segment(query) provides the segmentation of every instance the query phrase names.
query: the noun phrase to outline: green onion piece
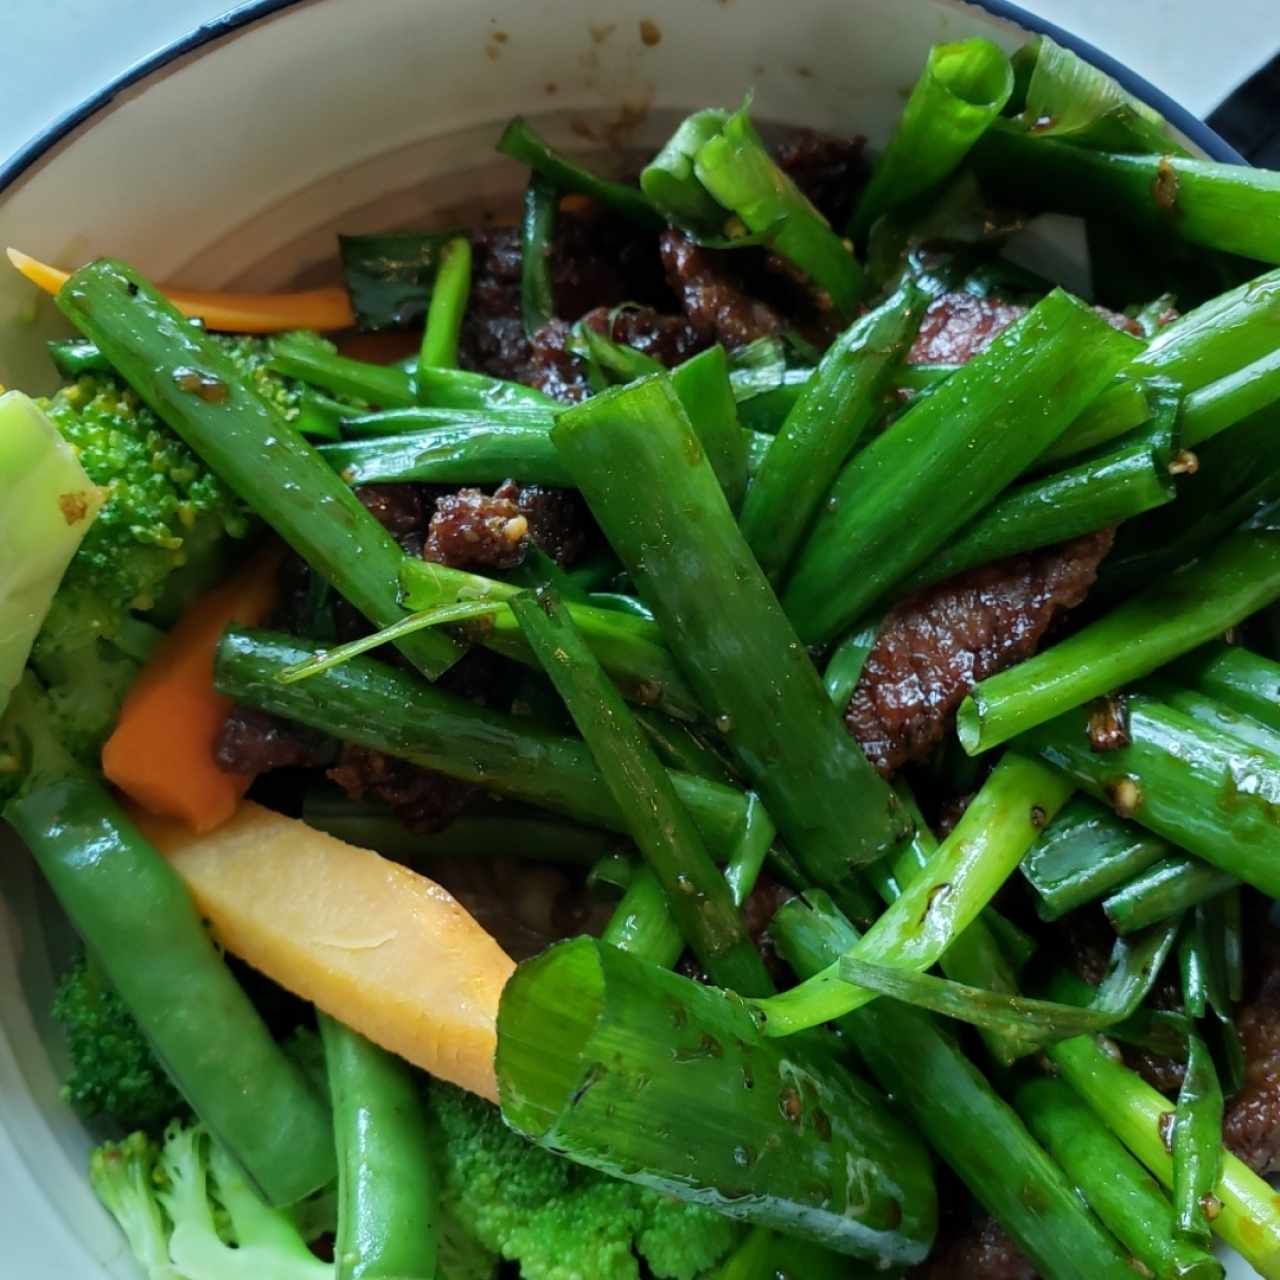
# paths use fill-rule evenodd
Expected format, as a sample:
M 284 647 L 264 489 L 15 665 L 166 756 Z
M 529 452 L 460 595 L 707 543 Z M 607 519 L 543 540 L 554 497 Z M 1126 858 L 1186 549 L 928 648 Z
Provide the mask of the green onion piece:
M 904 824 L 893 795 L 841 724 L 812 665 L 743 539 L 704 451 L 669 381 L 659 376 L 618 388 L 566 411 L 559 418 L 552 437 L 613 548 L 621 558 L 711 720 L 752 786 L 759 792 L 785 841 L 813 878 L 836 883 L 854 867 L 882 856 L 903 832 Z
M 456 231 L 426 233 L 412 232 L 385 233 L 363 236 L 339 236 L 339 248 L 344 280 L 359 327 L 367 331 L 407 328 L 422 320 L 426 314 L 446 247 L 460 233 Z
M 739 218 L 749 231 L 763 237 L 773 251 L 793 264 L 829 297 L 839 314 L 852 314 L 863 290 L 862 271 L 851 250 L 789 176 L 777 166 L 751 122 L 748 102 L 728 119 L 720 132 L 702 145 L 695 158 L 695 174 L 702 185 L 719 204 Z
M 1068 639 L 1009 670 L 979 682 L 961 705 L 956 730 L 967 753 L 979 754 L 1070 709 L 1142 677 L 1218 635 L 1280 597 L 1280 536 L 1261 531 L 1234 534 L 1201 560 L 1168 577 Z
M 292 637 L 231 629 L 220 644 L 215 667 L 215 686 L 227 696 L 332 734 L 339 739 L 381 751 L 590 826 L 622 832 L 626 827 L 584 744 L 576 738 L 543 728 L 528 719 L 484 709 L 365 656 L 308 680 L 284 686 L 276 677 L 279 670 L 314 656 L 320 647 Z M 738 846 L 748 815 L 748 801 L 741 791 L 696 776 L 673 774 L 676 789 L 714 853 L 724 859 Z
M 438 270 L 427 314 L 418 363 L 419 382 L 422 370 L 433 368 L 456 368 L 458 360 L 458 350 L 461 328 L 470 293 L 472 256 L 470 241 L 463 236 L 449 241 L 441 251 Z
M 1143 683 L 1142 690 L 1202 724 L 1236 738 L 1249 745 L 1280 756 L 1280 730 L 1237 710 L 1199 690 L 1186 688 L 1159 674 Z
M 1173 155 L 1189 154 L 1170 135 L 1167 123 L 1157 111 L 1123 88 L 1114 78 L 1043 34 L 1028 42 L 1013 55 L 1012 63 L 1017 83 L 1015 99 L 1018 105 L 1017 122 L 1034 138 L 1053 138 L 1098 150 Z
M 1038 896 L 1037 909 L 1042 919 L 1054 920 L 1120 887 L 1171 853 L 1169 844 L 1125 821 L 1087 797 L 1077 795 L 1045 830 L 1022 864 L 1021 871 Z
M 532 650 L 560 694 L 594 758 L 632 838 L 662 886 L 674 919 L 710 977 L 719 985 L 754 996 L 774 989 L 728 888 L 651 745 L 558 598 L 546 591 L 516 595 L 509 603 Z
M 912 341 L 924 310 L 924 296 L 909 284 L 877 308 L 853 323 L 826 351 L 779 430 L 751 484 L 741 515 L 741 528 L 762 569 L 773 581 L 781 577 L 799 546 L 828 489 L 872 422 L 879 416 L 890 377 Z
M 292 423 L 299 432 L 311 440 L 341 440 L 343 425 L 352 413 L 352 406 L 327 396 L 305 385 L 300 388 L 298 400 L 298 412 Z
M 1119 934 L 1129 934 L 1177 915 L 1238 885 L 1238 878 L 1198 859 L 1185 855 L 1175 855 L 1162 859 L 1115 890 L 1101 904 L 1110 924 Z
M 498 1016 L 497 1072 L 503 1117 L 517 1132 L 582 1164 L 854 1256 L 876 1259 L 884 1267 L 917 1262 L 927 1254 L 936 1224 L 936 1202 L 925 1150 L 877 1093 L 824 1053 L 766 1041 L 746 1003 L 585 936 L 556 946 L 520 966 L 504 988 Z
M 291 333 L 272 339 L 268 368 L 337 396 L 348 397 L 388 408 L 412 406 L 416 401 L 413 377 L 403 369 L 356 360 L 339 355 L 332 343 L 311 334 Z
M 1028 1047 L 1043 1045 L 1062 1038 L 1099 1031 L 1118 1020 L 1114 1014 L 974 987 L 937 977 L 863 961 L 849 954 L 840 960 L 840 976 L 845 981 L 876 994 L 1027 1042 Z
M 587 196 L 642 227 L 656 231 L 664 229 L 665 219 L 639 188 L 601 178 L 549 145 L 525 119 L 516 116 L 506 127 L 497 145 L 498 151 L 526 165 L 561 191 L 575 192 Z
M 1060 1075 L 1167 1189 L 1173 1186 L 1173 1161 L 1166 1143 L 1167 1126 L 1171 1118 L 1169 1100 L 1110 1055 L 1093 1037 L 1083 1036 L 1049 1046 L 1046 1053 Z M 1242 1255 L 1262 1276 L 1280 1277 L 1280 1209 L 1273 1190 L 1233 1155 L 1223 1152 L 1222 1173 L 1213 1191 L 1222 1208 L 1211 1224 L 1215 1234 Z
M 737 511 L 747 490 L 750 465 L 748 442 L 750 433 L 743 432 L 740 424 L 729 371 L 728 357 L 723 347 L 717 345 L 690 358 L 671 371 L 671 383 L 684 409 L 731 508 Z
M 806 644 L 832 640 L 977 515 L 1052 442 L 1134 354 L 1135 340 L 1110 328 L 1094 311 L 1056 289 L 979 354 L 851 459 L 838 477 L 800 552 L 783 597 L 784 606 Z
M 469 409 L 492 411 L 531 406 L 554 409 L 559 402 L 534 387 L 480 373 L 455 369 L 418 369 L 416 399 L 422 404 L 442 408 Z M 389 408 L 387 400 L 378 402 Z
M 1203 1246 L 1212 1241 L 1208 1214 L 1220 1211 L 1213 1194 L 1221 1176 L 1223 1151 L 1222 1142 L 1223 1097 L 1211 1056 L 1202 1039 L 1194 1034 L 1190 1039 L 1187 1067 L 1179 1093 L 1172 1132 L 1173 1196 L 1178 1234 L 1184 1239 Z
M 57 296 L 58 306 L 72 323 L 93 339 L 147 405 L 300 556 L 376 626 L 387 626 L 404 616 L 396 581 L 406 554 L 308 443 L 263 400 L 216 343 L 190 324 L 153 286 L 130 268 L 102 258 L 72 274 Z M 402 640 L 402 653 L 432 680 L 451 668 L 464 649 L 443 633 L 422 632 Z
M 521 300 L 522 318 L 526 336 L 531 337 L 556 315 L 556 305 L 550 257 L 552 251 L 558 213 L 559 191 L 549 179 L 535 172 L 525 190 L 521 231 Z
M 1280 399 L 1280 347 L 1277 350 L 1193 392 L 1186 398 L 1181 417 L 1181 442 L 1187 449 L 1192 449 Z
M 1131 224 L 1157 240 L 1176 239 L 1270 263 L 1280 262 L 1280 230 L 1276 226 L 1275 210 L 1280 191 L 1280 175 L 1265 170 L 1170 155 L 1137 155 L 1098 151 L 1057 140 L 1030 136 L 1011 122 L 997 121 L 969 153 L 981 179 L 1002 198 L 1033 209 L 1048 208 L 1056 212 L 1117 219 Z
M 1007 104 L 1014 88 L 1014 74 L 1007 55 L 990 41 L 981 38 L 933 45 L 892 137 L 873 170 L 871 180 L 858 202 L 849 230 L 856 239 L 863 241 L 880 215 L 921 195 L 951 175 Z
M 1100 753 L 1092 750 L 1088 734 L 1088 710 L 1079 707 L 1024 735 L 1018 745 L 1063 770 L 1092 795 L 1106 799 L 1121 813 L 1174 844 L 1272 896 L 1280 895 L 1280 865 L 1270 852 L 1275 823 L 1274 808 L 1280 797 L 1280 757 L 1251 747 L 1149 697 L 1134 694 L 1126 700 L 1128 745 Z
M 1208 1009 L 1208 992 L 1207 959 L 1201 927 L 1201 918 L 1198 911 L 1184 930 L 1180 939 L 1179 952 L 1179 966 L 1183 995 L 1183 1009 L 1187 1019 L 1193 1022 L 1203 1019 Z
M 989 903 L 1024 856 L 1038 833 L 1070 796 L 1071 786 L 1036 762 L 1009 752 L 999 763 L 959 821 L 918 876 L 872 926 L 851 953 L 856 958 L 920 973 L 932 967 Z M 765 1031 L 769 1036 L 784 1036 L 830 1020 L 872 1001 L 875 993 L 844 983 L 835 964 L 792 990 L 756 1003 L 766 1016 Z
M 860 679 L 863 668 L 874 647 L 883 618 L 878 617 L 866 625 L 853 629 L 833 649 L 823 676 L 824 685 L 836 709 L 843 715 Z
M 1143 380 L 1130 371 L 1131 366 L 1119 374 L 1036 461 L 1033 469 L 1042 469 L 1067 458 L 1077 458 L 1127 435 L 1150 420 L 1152 415 L 1149 387 L 1155 379 Z
M 1280 732 L 1280 663 L 1239 646 L 1214 643 L 1182 660 L 1170 671 L 1180 679 L 1235 710 Z
M 698 180 L 694 168 L 694 160 L 702 145 L 720 133 L 729 119 L 729 113 L 720 109 L 703 109 L 685 118 L 670 138 L 642 171 L 639 180 L 641 189 L 653 204 L 674 223 L 694 228 L 713 229 L 723 225 L 726 214 Z
M 1180 920 L 1176 918 L 1153 926 L 1142 933 L 1118 938 L 1113 948 L 1104 977 L 1097 989 L 1091 1008 L 1117 1021 L 1128 1018 L 1134 1014 L 1149 994 L 1172 951 L 1179 932 Z
M 1041 1274 L 1105 1280 L 1133 1280 L 1129 1261 L 1086 1209 L 1077 1192 L 952 1037 L 927 1013 L 893 1001 L 878 1001 L 840 1020 L 840 1028 L 849 1042 L 857 1045 L 876 1078 L 891 1092 L 934 1149 L 982 1204 L 1006 1229 Z M 813 891 L 782 906 L 770 927 L 780 954 L 803 980 L 811 978 L 858 945 L 858 934 L 824 893 Z
M 1057 1161 L 1097 1215 L 1155 1280 L 1222 1280 L 1223 1265 L 1202 1249 L 1175 1237 L 1173 1209 L 1158 1184 L 1068 1085 L 1048 1075 L 1023 1081 L 1012 1094 L 1014 1105 L 1032 1133 Z
M 885 1273 L 869 1263 L 860 1264 L 805 1241 L 757 1227 L 752 1229 L 738 1246 L 706 1280 L 777 1280 L 781 1277 L 802 1276 L 807 1280 L 885 1280 Z

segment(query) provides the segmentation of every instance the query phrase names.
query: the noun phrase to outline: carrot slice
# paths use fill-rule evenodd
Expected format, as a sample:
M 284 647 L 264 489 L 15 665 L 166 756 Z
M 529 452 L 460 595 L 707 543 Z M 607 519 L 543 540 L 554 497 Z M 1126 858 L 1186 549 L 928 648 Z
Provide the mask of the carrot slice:
M 346 290 L 340 286 L 288 293 L 258 294 L 199 291 L 164 288 L 163 293 L 186 315 L 199 318 L 212 330 L 246 333 L 269 333 L 300 329 L 319 331 L 341 330 L 353 326 L 355 319 Z M 17 270 L 46 293 L 56 294 L 70 274 L 10 247 L 7 251 L 8 258 Z
M 253 777 L 226 773 L 216 766 L 211 749 L 232 703 L 213 689 L 215 647 L 230 624 L 254 626 L 264 621 L 275 600 L 279 553 L 274 551 L 257 557 L 246 570 L 196 601 L 164 639 L 129 691 L 115 730 L 102 751 L 103 773 L 139 806 L 152 814 L 178 819 L 197 832 L 211 831 L 231 817 Z

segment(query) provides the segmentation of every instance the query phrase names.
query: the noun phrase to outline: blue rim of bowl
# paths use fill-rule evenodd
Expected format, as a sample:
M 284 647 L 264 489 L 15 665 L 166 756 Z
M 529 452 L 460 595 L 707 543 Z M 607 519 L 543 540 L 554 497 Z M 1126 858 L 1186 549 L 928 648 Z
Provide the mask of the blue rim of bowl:
M 59 116 L 0 165 L 0 195 L 6 192 L 19 178 L 72 131 L 111 104 L 117 96 L 182 57 L 265 18 L 306 2 L 302 0 L 252 0 L 202 25 L 130 67 L 72 109 Z M 963 0 L 969 5 L 1032 33 L 1047 35 L 1111 76 L 1128 91 L 1158 111 L 1175 128 L 1213 160 L 1236 164 L 1248 162 L 1209 126 L 1134 71 L 1086 41 L 1006 0 Z

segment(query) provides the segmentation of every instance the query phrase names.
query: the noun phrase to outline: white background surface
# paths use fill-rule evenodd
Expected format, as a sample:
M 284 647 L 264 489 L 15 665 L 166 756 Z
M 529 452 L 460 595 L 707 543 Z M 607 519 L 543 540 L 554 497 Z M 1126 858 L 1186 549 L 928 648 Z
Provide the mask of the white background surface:
M 5 41 L 0 44 L 0 85 L 4 85 L 0 129 L 0 157 L 12 153 L 53 118 L 70 109 L 131 64 L 233 6 L 225 0 L 0 0 L 0 14 L 7 16 Z M 1063 26 L 1118 57 L 1197 114 L 1206 114 L 1240 81 L 1280 49 L 1280 4 L 1275 0 L 1022 0 L 1022 6 Z M 371 5 L 377 0 L 347 0 L 353 5 Z

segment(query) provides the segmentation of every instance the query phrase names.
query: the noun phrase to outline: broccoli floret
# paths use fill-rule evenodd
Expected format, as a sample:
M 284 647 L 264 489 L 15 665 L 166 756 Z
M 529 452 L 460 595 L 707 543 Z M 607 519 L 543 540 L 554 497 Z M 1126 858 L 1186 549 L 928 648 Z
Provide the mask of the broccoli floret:
M 158 1165 L 160 1150 L 156 1143 L 143 1132 L 135 1132 L 121 1142 L 105 1144 L 91 1153 L 89 1169 L 90 1182 L 97 1196 L 116 1220 L 149 1280 L 180 1280 L 170 1263 L 168 1244 L 169 1228 L 158 1200 Z
M 108 1119 L 126 1130 L 161 1131 L 169 1120 L 187 1113 L 187 1106 L 157 1060 L 132 1015 L 95 965 L 84 957 L 62 977 L 51 1012 L 66 1036 L 72 1067 L 63 1088 L 63 1097 L 85 1121 Z
M 249 335 L 211 335 L 261 397 L 274 406 L 289 421 L 295 420 L 299 413 L 301 386 L 297 381 L 274 372 L 267 367 L 272 355 L 270 344 L 266 339 Z
M 638 1280 L 642 1259 L 652 1274 L 665 1280 L 692 1280 L 715 1264 L 732 1248 L 742 1232 L 737 1224 L 713 1212 L 628 1183 L 616 1181 L 560 1159 L 528 1143 L 504 1126 L 496 1107 L 450 1086 L 433 1084 L 430 1105 L 442 1162 L 442 1206 L 483 1246 L 520 1265 L 522 1280 Z

